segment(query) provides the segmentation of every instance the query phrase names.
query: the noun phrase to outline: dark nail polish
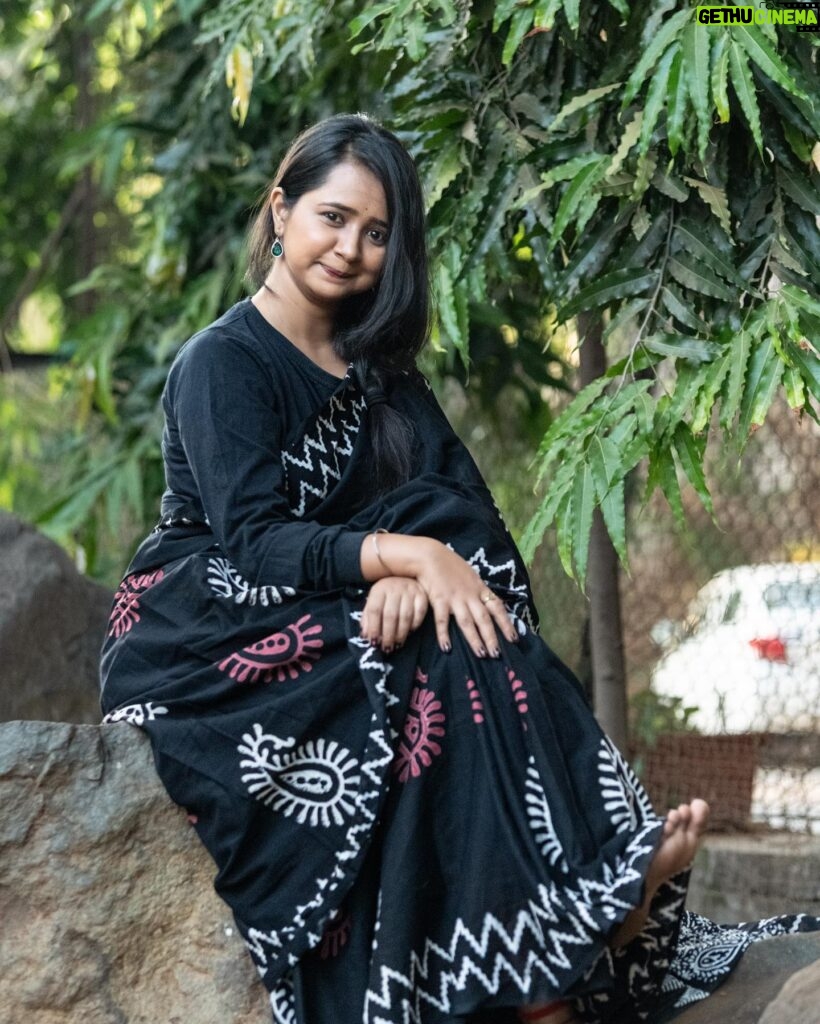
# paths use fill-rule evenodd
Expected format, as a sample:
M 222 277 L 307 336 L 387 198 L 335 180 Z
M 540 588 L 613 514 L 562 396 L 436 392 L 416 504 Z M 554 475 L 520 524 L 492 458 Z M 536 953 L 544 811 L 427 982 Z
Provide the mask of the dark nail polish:
M 493 658 L 499 658 L 500 656 L 500 651 L 498 648 L 494 648 L 496 649 L 493 649 L 492 654 Z
M 478 655 L 483 658 L 487 656 L 487 652 L 485 648 L 482 645 L 478 650 Z
M 442 646 L 442 651 L 446 653 L 450 653 L 451 649 L 451 645 L 449 642 L 445 642 Z

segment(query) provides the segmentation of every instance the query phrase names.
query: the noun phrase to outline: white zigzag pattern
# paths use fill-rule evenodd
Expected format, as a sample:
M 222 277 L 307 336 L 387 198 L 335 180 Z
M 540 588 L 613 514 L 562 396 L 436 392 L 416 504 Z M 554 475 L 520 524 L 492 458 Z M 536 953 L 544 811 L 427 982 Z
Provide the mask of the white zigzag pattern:
M 332 482 L 341 479 L 340 457 L 352 454 L 354 441 L 360 427 L 363 411 L 366 405 L 364 397 L 350 399 L 352 394 L 347 391 L 330 399 L 330 411 L 327 416 L 318 417 L 315 425 L 316 435 L 302 438 L 301 453 L 282 451 L 281 456 L 286 475 L 290 476 L 288 467 L 293 465 L 299 472 L 295 479 L 299 488 L 299 503 L 290 509 L 298 518 L 306 514 L 309 495 L 321 500 L 329 493 Z M 306 478 L 306 474 L 315 474 L 313 483 Z M 318 453 L 315 462 L 312 450 Z M 319 458 L 319 454 L 324 455 L 327 459 Z M 352 419 L 345 418 L 349 413 Z
M 535 631 L 533 620 L 528 607 L 529 594 L 526 582 L 517 582 L 517 567 L 513 558 L 497 565 L 488 561 L 485 548 L 481 546 L 467 561 L 478 574 L 482 580 L 496 582 L 514 598 L 513 612 L 531 631 Z M 523 634 L 524 630 L 519 627 L 518 631 Z M 501 576 L 500 582 L 494 578 Z
M 604 910 L 605 917 L 614 920 L 618 909 L 629 909 L 634 905 L 617 895 L 617 889 L 631 885 L 641 874 L 631 865 L 652 853 L 655 842 L 645 842 L 648 835 L 656 832 L 657 820 L 646 825 L 631 841 L 627 857 L 621 858 L 611 867 L 605 865 L 603 881 L 578 879 L 578 889 L 553 883 L 539 886 L 540 905 L 533 901 L 517 914 L 512 930 L 508 931 L 493 914 L 485 914 L 480 935 L 475 935 L 459 918 L 447 948 L 427 939 L 422 954 L 412 953 L 408 974 L 382 965 L 379 991 L 368 989 L 365 1001 L 364 1024 L 421 1024 L 423 1003 L 445 1013 L 452 1013 L 450 990 L 463 991 L 469 978 L 475 978 L 490 995 L 498 993 L 502 978 L 512 979 L 524 996 L 531 992 L 533 975 L 536 969 L 559 988 L 558 970 L 571 968 L 572 960 L 567 947 L 600 943 L 601 927 L 592 911 L 592 905 Z M 459 954 L 458 947 L 463 941 L 478 958 L 490 961 L 483 967 L 467 953 Z M 430 978 L 438 979 L 438 992 L 428 991 L 420 983 Z M 542 923 L 557 925 L 559 921 L 556 906 L 562 909 L 563 928 L 542 927 Z M 536 939 L 536 948 L 522 949 L 524 937 Z M 524 963 L 517 966 L 505 955 L 505 951 L 515 958 L 524 953 Z M 552 948 L 538 951 L 548 940 Z M 440 961 L 431 967 L 431 959 Z
M 369 739 L 381 753 L 361 764 L 361 774 L 369 778 L 374 788 L 360 791 L 353 799 L 363 820 L 348 827 L 345 836 L 345 846 L 335 853 L 336 865 L 328 878 L 316 878 L 317 892 L 306 904 L 297 906 L 293 924 L 266 932 L 250 928 L 245 942 L 255 959 L 260 974 L 264 976 L 269 968 L 267 945 L 271 950 L 282 949 L 286 941 L 294 938 L 299 928 L 304 927 L 307 913 L 321 907 L 329 894 L 335 891 L 347 873 L 344 865 L 358 856 L 361 851 L 360 834 L 369 835 L 376 819 L 374 808 L 378 803 L 383 783 L 384 770 L 392 763 L 394 752 L 382 729 L 376 728 L 378 716 L 372 715 Z M 370 646 L 363 643 L 357 636 L 348 642 L 355 647 L 366 647 L 359 659 L 360 670 L 379 670 L 380 676 L 374 688 L 384 696 L 387 703 L 398 701 L 397 697 L 387 690 L 387 679 L 392 667 L 379 659 Z M 308 934 L 309 949 L 321 942 L 323 926 L 333 908 L 316 925 L 316 931 Z M 287 959 L 289 965 L 294 966 L 300 959 L 289 952 Z

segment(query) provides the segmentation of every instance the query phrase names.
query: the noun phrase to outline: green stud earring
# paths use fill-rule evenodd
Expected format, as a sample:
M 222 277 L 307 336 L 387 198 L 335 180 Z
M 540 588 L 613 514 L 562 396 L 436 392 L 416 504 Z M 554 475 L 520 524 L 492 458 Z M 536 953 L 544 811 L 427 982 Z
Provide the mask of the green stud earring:
M 280 257 L 283 252 L 283 247 L 281 242 L 278 236 L 277 236 L 272 244 L 270 252 L 273 257 Z

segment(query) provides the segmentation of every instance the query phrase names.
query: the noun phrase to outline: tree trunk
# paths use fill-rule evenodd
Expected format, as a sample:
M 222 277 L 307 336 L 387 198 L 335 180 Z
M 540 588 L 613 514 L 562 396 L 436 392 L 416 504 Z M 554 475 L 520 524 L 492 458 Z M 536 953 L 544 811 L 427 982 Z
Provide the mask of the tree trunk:
M 619 584 L 619 565 L 617 553 L 606 530 L 601 513 L 597 508 L 593 517 L 586 584 L 589 601 L 589 637 L 591 652 L 593 683 L 593 705 L 599 722 L 604 730 L 622 751 L 627 751 L 627 696 Z M 580 385 L 585 386 L 605 373 L 607 367 L 605 350 L 602 341 L 602 323 L 599 315 L 581 314 L 578 319 L 579 336 L 583 339 L 580 349 Z

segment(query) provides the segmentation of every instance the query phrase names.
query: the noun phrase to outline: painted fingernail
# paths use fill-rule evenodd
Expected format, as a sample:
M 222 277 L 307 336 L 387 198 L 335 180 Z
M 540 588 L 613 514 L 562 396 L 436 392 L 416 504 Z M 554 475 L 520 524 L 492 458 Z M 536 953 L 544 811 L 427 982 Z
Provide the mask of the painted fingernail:
M 390 654 L 392 653 L 394 649 L 392 645 L 390 646 L 389 646 L 384 649 L 385 653 Z
M 491 653 L 493 658 L 499 658 L 500 656 L 500 652 L 499 648 L 494 648 Z
M 485 648 L 486 647 L 480 646 L 478 649 L 478 655 L 483 658 L 487 656 L 487 652 Z
M 451 649 L 451 644 L 448 642 L 446 642 L 441 645 L 441 650 L 446 653 L 450 653 Z

